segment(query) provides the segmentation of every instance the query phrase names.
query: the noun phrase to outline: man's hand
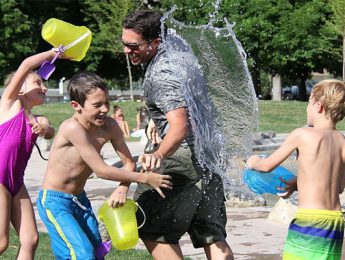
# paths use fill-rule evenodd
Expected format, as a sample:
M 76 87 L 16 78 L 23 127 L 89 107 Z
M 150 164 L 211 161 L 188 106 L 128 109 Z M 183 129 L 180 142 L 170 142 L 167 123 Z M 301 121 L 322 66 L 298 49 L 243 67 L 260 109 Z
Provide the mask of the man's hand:
M 138 161 L 138 162 L 142 164 L 143 169 L 146 171 L 155 171 L 159 169 L 161 164 L 161 155 L 160 157 L 157 153 L 154 153 L 150 154 L 144 154 L 139 156 Z
M 160 138 L 158 134 L 157 129 L 152 119 L 149 122 L 146 132 L 146 134 L 148 138 L 153 144 L 157 144 L 161 143 L 162 139 Z

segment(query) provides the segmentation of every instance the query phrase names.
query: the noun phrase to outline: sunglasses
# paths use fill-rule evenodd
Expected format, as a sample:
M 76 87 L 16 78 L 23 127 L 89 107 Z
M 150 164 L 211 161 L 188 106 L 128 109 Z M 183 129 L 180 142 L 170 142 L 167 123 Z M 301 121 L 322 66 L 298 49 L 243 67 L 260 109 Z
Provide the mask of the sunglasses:
M 129 43 L 123 42 L 121 39 L 121 42 L 124 48 L 125 47 L 126 47 L 132 50 L 132 51 L 139 50 L 140 46 L 145 45 L 143 44 L 148 44 L 152 42 L 152 40 L 143 42 L 141 43 Z

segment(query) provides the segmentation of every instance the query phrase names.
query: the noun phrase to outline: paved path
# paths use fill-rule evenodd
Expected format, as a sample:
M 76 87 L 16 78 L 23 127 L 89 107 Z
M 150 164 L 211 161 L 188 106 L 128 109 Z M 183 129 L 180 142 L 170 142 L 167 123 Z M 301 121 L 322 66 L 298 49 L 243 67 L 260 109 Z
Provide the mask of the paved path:
M 251 208 L 227 208 L 228 221 L 227 226 L 227 240 L 235 254 L 235 259 L 241 260 L 250 259 L 271 259 L 269 260 L 281 259 L 281 255 L 284 241 L 287 233 L 287 225 L 273 222 L 267 219 L 267 217 L 271 209 L 270 207 L 255 207 Z M 26 171 L 25 182 L 34 205 L 39 231 L 47 232 L 39 217 L 36 210 L 36 198 L 41 185 L 44 173 L 47 163 L 40 158 L 36 148 L 35 147 Z M 97 212 L 100 206 L 110 194 L 117 184 L 111 181 L 104 180 L 97 178 L 90 178 L 87 182 L 85 189 L 91 201 L 94 211 Z M 183 253 L 193 259 L 206 259 L 202 249 L 194 249 L 192 246 L 188 236 L 184 236 L 180 242 Z M 102 151 L 102 156 L 108 164 L 112 164 L 116 161 L 117 155 L 113 151 L 110 144 L 106 144 Z M 134 155 L 139 155 L 145 146 L 139 142 L 128 142 L 129 148 Z M 135 189 L 135 185 L 131 184 L 130 195 L 132 195 Z M 144 249 L 143 243 L 139 243 L 137 248 Z M 42 152 L 45 157 L 49 157 L 49 152 Z

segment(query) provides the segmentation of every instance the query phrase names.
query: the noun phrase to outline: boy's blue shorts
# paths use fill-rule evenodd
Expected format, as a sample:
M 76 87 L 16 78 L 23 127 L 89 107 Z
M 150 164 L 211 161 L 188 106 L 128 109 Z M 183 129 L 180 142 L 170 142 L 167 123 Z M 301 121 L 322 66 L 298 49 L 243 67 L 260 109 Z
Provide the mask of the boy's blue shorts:
M 90 260 L 96 259 L 95 254 L 95 250 L 102 241 L 98 228 L 98 222 L 92 210 L 90 202 L 86 196 L 85 192 L 78 195 L 74 195 L 52 190 L 40 190 L 37 200 L 37 207 L 40 217 L 48 230 L 51 242 L 51 247 L 56 259 L 77 259 Z

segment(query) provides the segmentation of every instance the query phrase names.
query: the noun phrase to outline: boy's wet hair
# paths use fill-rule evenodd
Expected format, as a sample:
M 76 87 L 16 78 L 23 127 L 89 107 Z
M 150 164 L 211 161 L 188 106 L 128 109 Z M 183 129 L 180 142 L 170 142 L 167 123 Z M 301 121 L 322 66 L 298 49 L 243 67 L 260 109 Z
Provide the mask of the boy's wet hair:
M 139 34 L 141 34 L 146 41 L 150 41 L 159 38 L 161 33 L 161 20 L 162 14 L 157 11 L 149 10 L 138 10 L 131 13 L 127 16 L 123 22 L 123 28 L 131 30 Z
M 92 93 L 98 88 L 108 93 L 108 89 L 104 80 L 100 77 L 94 73 L 90 72 L 82 72 L 73 76 L 70 80 L 67 87 L 68 93 L 69 91 L 70 100 L 78 102 L 81 106 L 84 106 L 85 100 L 87 99 L 87 95 L 91 94 Z
M 330 117 L 333 122 L 336 123 L 344 118 L 345 114 L 345 85 L 343 81 L 332 79 L 324 80 L 317 83 L 313 88 L 311 93 L 313 98 L 317 102 L 321 102 L 325 110 L 325 114 Z

